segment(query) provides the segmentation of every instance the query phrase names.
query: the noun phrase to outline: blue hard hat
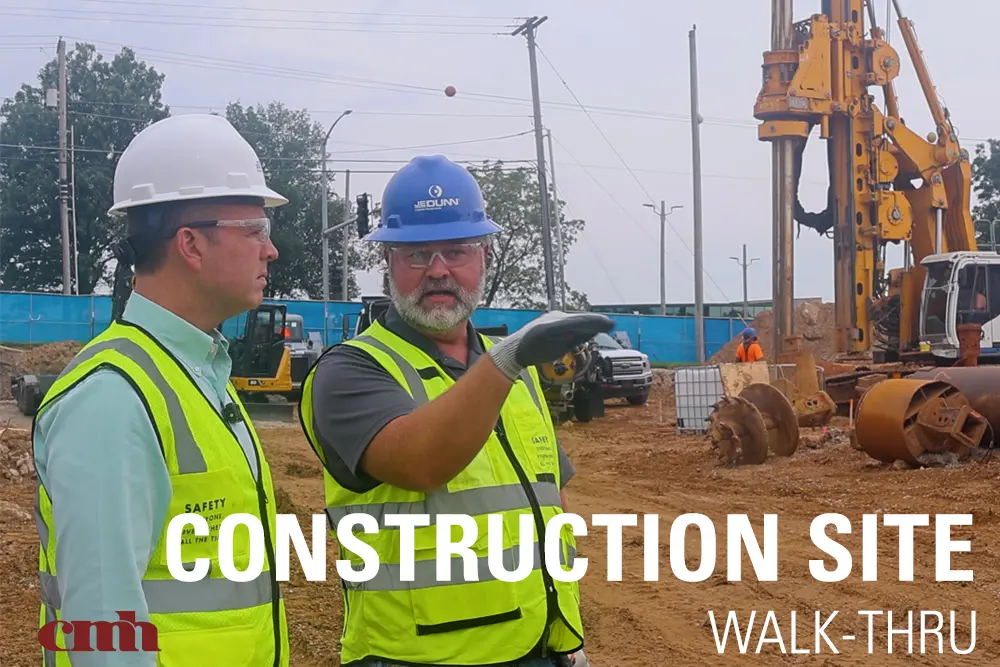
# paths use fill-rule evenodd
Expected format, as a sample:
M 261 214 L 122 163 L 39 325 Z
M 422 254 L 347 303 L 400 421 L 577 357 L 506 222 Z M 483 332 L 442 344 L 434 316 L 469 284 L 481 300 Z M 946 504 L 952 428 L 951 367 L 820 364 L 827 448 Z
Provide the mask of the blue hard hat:
M 473 238 L 501 232 L 502 228 L 487 217 L 481 188 L 473 175 L 465 168 L 441 155 L 417 156 L 396 172 L 385 187 L 381 203 L 381 222 L 364 240 L 369 242 L 414 243 Z
M 751 327 L 746 327 L 743 332 L 743 338 L 752 338 L 757 336 L 757 333 L 755 329 Z

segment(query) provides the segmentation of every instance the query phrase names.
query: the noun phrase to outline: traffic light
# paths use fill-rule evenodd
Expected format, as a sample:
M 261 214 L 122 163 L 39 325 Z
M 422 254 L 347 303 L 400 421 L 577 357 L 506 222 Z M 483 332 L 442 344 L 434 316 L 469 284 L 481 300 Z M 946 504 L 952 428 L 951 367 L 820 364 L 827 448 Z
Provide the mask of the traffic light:
M 356 200 L 357 210 L 357 226 L 359 237 L 364 237 L 370 232 L 370 226 L 369 222 L 370 216 L 368 193 L 364 193 L 357 196 Z

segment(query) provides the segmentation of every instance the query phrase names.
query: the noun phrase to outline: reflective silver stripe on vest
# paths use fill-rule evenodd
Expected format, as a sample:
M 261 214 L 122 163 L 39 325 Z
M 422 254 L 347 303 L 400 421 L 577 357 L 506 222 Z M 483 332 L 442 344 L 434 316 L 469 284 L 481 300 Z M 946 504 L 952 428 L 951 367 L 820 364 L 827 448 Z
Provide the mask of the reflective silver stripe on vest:
M 369 335 L 360 335 L 356 339 L 371 345 L 389 355 L 401 370 L 414 398 L 418 404 L 424 404 L 429 400 L 422 380 L 413 366 L 394 350 L 379 340 Z M 531 376 L 528 369 L 523 369 L 519 376 L 527 387 L 532 398 L 537 408 L 542 412 L 543 406 Z M 489 337 L 494 343 L 497 339 Z
M 63 371 L 60 377 L 68 373 L 77 366 L 105 350 L 114 350 L 129 358 L 143 370 L 163 396 L 174 434 L 176 455 L 180 474 L 207 472 L 207 467 L 200 449 L 196 443 L 184 414 L 179 398 L 162 374 L 154 361 L 143 348 L 129 339 L 119 338 L 97 343 L 80 353 Z
M 255 579 L 248 582 L 235 582 L 222 578 L 205 579 L 197 582 L 183 582 L 171 579 L 165 580 L 142 580 L 141 585 L 150 613 L 164 613 L 209 612 L 244 609 L 271 603 L 271 584 L 268 571 L 264 571 Z M 42 603 L 49 609 L 61 609 L 61 599 L 56 576 L 46 572 L 40 572 Z
M 401 581 L 401 565 L 394 563 L 379 563 L 378 569 L 375 575 L 367 581 L 351 582 L 344 580 L 344 585 L 351 590 L 382 591 L 399 591 L 420 589 L 457 584 L 490 581 L 497 579 L 490 570 L 488 557 L 476 558 L 476 567 L 478 574 L 478 580 L 469 581 L 465 580 L 464 559 L 459 556 L 451 557 L 449 577 L 442 581 L 438 580 L 436 559 L 414 561 L 413 581 Z M 517 568 L 521 550 L 521 545 L 505 549 L 502 553 L 502 566 L 508 572 L 514 572 Z M 542 569 L 543 561 L 538 542 L 534 542 L 532 552 L 533 557 L 532 570 Z M 570 556 L 566 558 L 560 543 L 559 564 L 572 566 L 575 561 L 575 548 L 567 547 Z M 359 572 L 364 568 L 364 564 L 358 564 L 355 570 Z
M 57 663 L 57 653 L 43 648 L 44 662 L 44 667 L 56 667 Z M 57 620 L 55 608 L 47 604 L 45 606 L 45 621 L 47 625 Z M 43 589 L 43 598 L 44 596 L 44 587 Z
M 543 410 L 542 404 L 536 391 L 536 387 L 528 369 L 526 368 L 520 373 L 520 377 L 528 389 L 531 396 L 536 406 L 541 413 Z
M 543 405 L 537 392 L 535 385 L 528 368 L 524 368 L 519 375 L 520 379 L 524 382 L 536 406 L 540 412 L 543 412 Z M 486 338 L 494 344 L 498 343 L 501 339 L 499 336 L 486 336 Z
M 429 492 L 424 500 L 405 502 L 392 502 L 376 504 L 361 504 L 345 506 L 329 506 L 325 510 L 333 526 L 348 515 L 358 513 L 371 515 L 378 521 L 380 529 L 393 529 L 398 527 L 384 525 L 385 515 L 404 515 L 425 514 L 430 515 L 430 523 L 434 525 L 438 514 L 455 514 L 480 515 L 511 510 L 527 509 L 531 506 L 522 486 L 518 483 L 469 489 L 450 493 L 446 491 Z M 534 482 L 531 487 L 541 506 L 558 506 L 562 503 L 559 491 L 553 482 Z
M 43 518 L 40 507 L 41 489 L 41 482 L 36 480 L 36 492 L 34 506 L 34 517 L 43 553 L 47 552 L 50 533 L 49 529 Z
M 354 339 L 370 345 L 390 356 L 397 365 L 403 374 L 407 384 L 416 402 L 421 405 L 429 401 L 425 386 L 416 369 L 397 352 L 379 340 L 369 335 L 361 335 Z

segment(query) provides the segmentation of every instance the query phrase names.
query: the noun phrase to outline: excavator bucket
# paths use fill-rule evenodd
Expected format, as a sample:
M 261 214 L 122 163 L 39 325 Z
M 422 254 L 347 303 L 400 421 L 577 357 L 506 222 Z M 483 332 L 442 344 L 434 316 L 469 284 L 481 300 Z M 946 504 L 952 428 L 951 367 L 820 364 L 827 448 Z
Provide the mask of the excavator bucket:
M 765 461 L 769 453 L 779 456 L 790 456 L 796 451 L 799 440 L 799 429 L 793 406 L 778 389 L 765 382 L 753 382 L 745 386 L 738 396 L 727 395 L 718 401 L 711 416 L 708 435 L 722 462 L 729 465 L 758 465 Z
M 297 404 L 288 402 L 267 402 L 245 401 L 244 406 L 248 414 L 253 422 L 273 422 L 294 423 L 297 418 Z

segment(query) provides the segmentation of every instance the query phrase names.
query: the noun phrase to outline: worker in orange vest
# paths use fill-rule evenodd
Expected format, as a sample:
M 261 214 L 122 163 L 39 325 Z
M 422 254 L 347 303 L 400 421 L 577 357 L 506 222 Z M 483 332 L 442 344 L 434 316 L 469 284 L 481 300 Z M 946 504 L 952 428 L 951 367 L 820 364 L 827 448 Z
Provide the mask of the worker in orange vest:
M 757 341 L 757 335 L 755 329 L 748 327 L 742 332 L 743 340 L 737 349 L 737 360 L 740 362 L 755 362 L 764 359 L 765 356 L 761 346 Z

